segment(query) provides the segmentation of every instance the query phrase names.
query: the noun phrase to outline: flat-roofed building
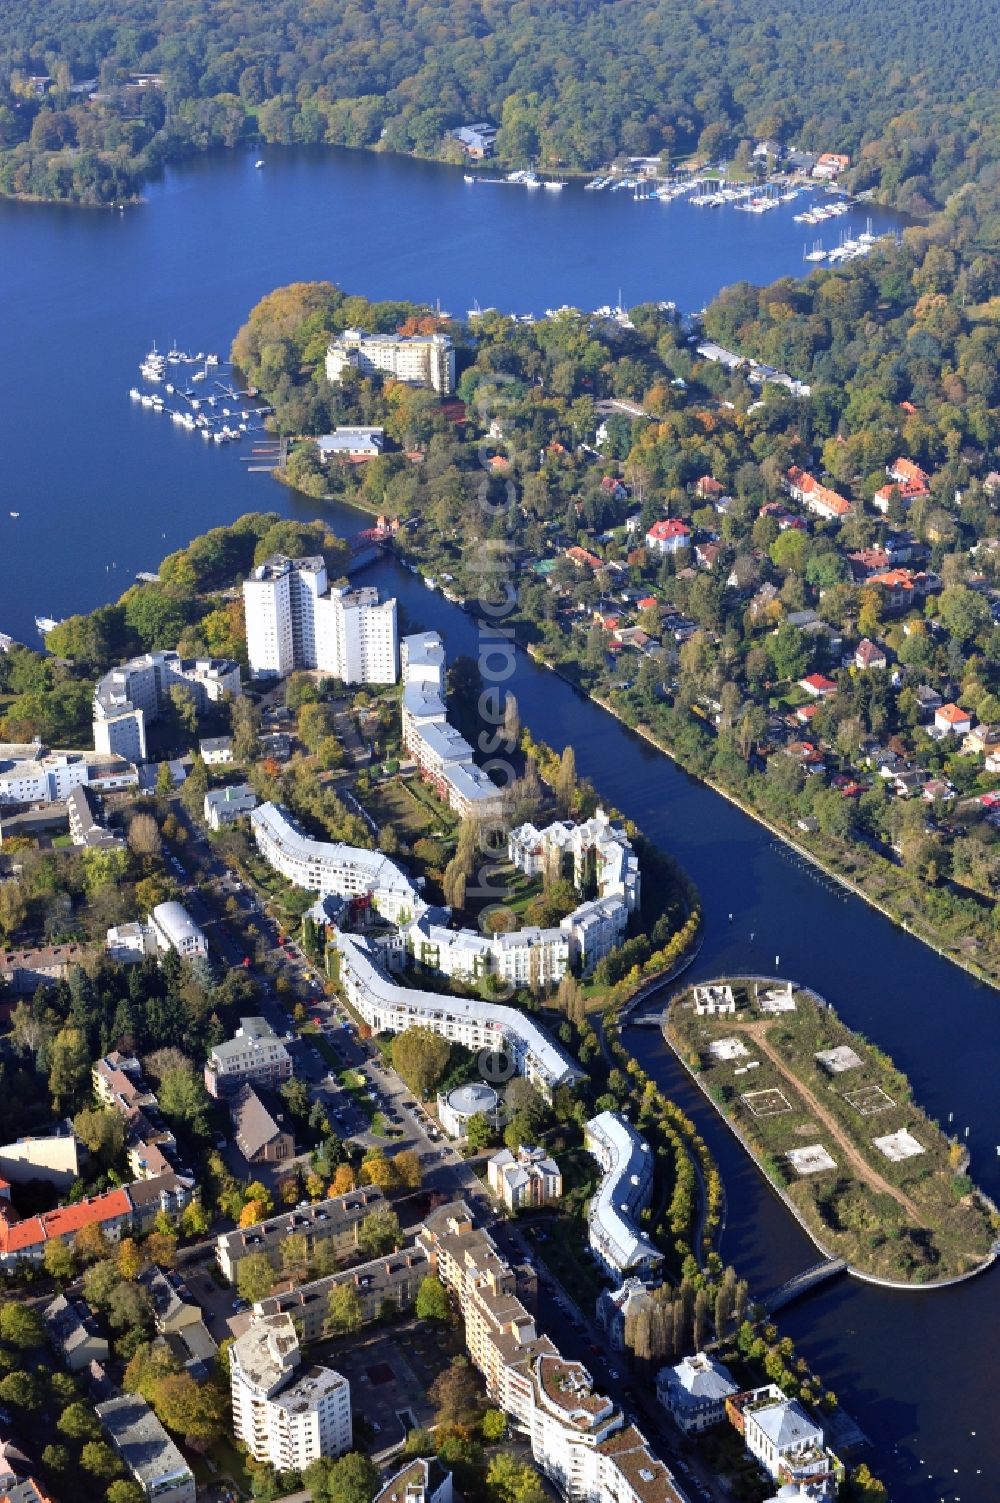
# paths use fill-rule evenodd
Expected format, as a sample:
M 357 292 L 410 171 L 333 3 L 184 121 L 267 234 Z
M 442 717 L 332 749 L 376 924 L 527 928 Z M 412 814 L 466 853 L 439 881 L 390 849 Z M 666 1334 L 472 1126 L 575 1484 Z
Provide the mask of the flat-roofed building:
M 94 695 L 94 744 L 97 752 L 123 757 L 132 762 L 144 762 L 147 754 L 146 727 L 162 713 L 173 687 L 183 687 L 193 698 L 196 710 L 201 715 L 210 705 L 222 703 L 227 696 L 238 697 L 242 691 L 239 665 L 230 659 L 182 659 L 175 650 L 143 654 L 111 670 L 98 682 Z
M 268 1463 L 280 1472 L 301 1471 L 321 1457 L 336 1457 L 350 1449 L 352 1441 L 351 1397 L 348 1381 L 332 1369 L 318 1365 L 302 1370 L 298 1339 L 291 1317 L 281 1313 L 266 1316 L 254 1314 L 247 1329 L 231 1344 L 229 1355 L 234 1432 L 237 1439 L 245 1444 L 256 1461 Z
M 296 669 L 314 669 L 350 683 L 392 683 L 396 682 L 398 649 L 395 599 L 380 601 L 377 589 L 370 586 L 359 588 L 329 584 L 325 561 L 320 555 L 293 559 L 277 554 L 256 568 L 243 584 L 249 663 L 253 677 L 283 677 Z
M 346 329 L 331 342 L 327 351 L 325 366 L 327 378 L 336 385 L 341 382 L 345 370 L 352 369 L 363 375 L 382 374 L 404 383 L 429 387 L 441 395 L 450 395 L 455 385 L 455 353 L 451 338 L 441 333 L 408 336 L 394 333 L 366 333 L 356 329 Z
M 237 1269 L 242 1258 L 252 1253 L 263 1252 L 277 1269 L 280 1265 L 281 1244 L 292 1234 L 303 1239 L 305 1257 L 311 1261 L 322 1244 L 334 1259 L 354 1254 L 359 1246 L 359 1230 L 364 1219 L 384 1204 L 383 1193 L 375 1186 L 366 1186 L 347 1194 L 287 1212 L 251 1226 L 219 1234 L 216 1244 L 216 1257 L 220 1270 L 230 1282 L 235 1282 Z
M 30 743 L 0 743 L 0 805 L 64 803 L 75 788 L 85 786 L 99 793 L 119 791 L 137 786 L 139 780 L 134 758 L 84 750 L 49 750 L 38 741 Z
M 158 1503 L 195 1503 L 196 1487 L 193 1473 L 182 1455 L 144 1399 L 136 1394 L 121 1394 L 95 1406 L 97 1415 L 124 1464 L 147 1498 Z
M 452 1474 L 446 1469 L 436 1456 L 427 1459 L 419 1458 L 407 1463 L 387 1481 L 376 1495 L 372 1503 L 453 1503 Z

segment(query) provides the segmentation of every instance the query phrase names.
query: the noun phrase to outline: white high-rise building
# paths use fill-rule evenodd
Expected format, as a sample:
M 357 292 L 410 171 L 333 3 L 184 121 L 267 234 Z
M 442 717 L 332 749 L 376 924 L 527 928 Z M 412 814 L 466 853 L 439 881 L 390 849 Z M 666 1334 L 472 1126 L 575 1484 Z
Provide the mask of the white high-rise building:
M 298 1340 L 290 1314 L 277 1314 L 253 1317 L 247 1330 L 232 1344 L 229 1354 L 234 1431 L 237 1439 L 243 1441 L 256 1461 L 270 1463 L 277 1471 L 301 1471 L 319 1457 L 337 1457 L 352 1448 L 352 1424 L 350 1388 L 346 1379 L 334 1370 L 318 1366 L 299 1372 L 300 1356 Z
M 227 659 L 182 659 L 176 651 L 162 651 L 141 655 L 109 671 L 95 687 L 93 725 L 95 749 L 105 755 L 121 756 L 133 762 L 146 761 L 146 726 L 160 714 L 171 689 L 176 686 L 186 689 L 193 697 L 198 714 L 203 713 L 209 705 L 222 702 L 226 696 L 238 697 L 242 691 L 239 664 Z
M 443 396 L 450 394 L 455 386 L 455 353 L 450 336 L 443 334 L 405 336 L 393 333 L 368 334 L 356 329 L 347 329 L 330 343 L 326 357 L 326 375 L 331 382 L 339 383 L 346 368 L 353 368 L 363 375 L 381 373 L 405 383 L 429 387 Z
M 254 677 L 284 677 L 295 669 L 316 669 L 348 683 L 395 683 L 398 651 L 395 599 L 380 602 L 375 587 L 328 586 L 326 566 L 321 556 L 291 559 L 278 554 L 256 568 L 243 585 L 250 670 Z

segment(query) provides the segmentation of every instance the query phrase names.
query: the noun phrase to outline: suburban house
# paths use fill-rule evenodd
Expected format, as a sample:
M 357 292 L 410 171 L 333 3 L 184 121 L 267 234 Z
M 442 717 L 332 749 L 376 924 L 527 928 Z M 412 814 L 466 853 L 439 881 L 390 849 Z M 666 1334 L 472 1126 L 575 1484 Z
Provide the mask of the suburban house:
M 972 719 L 970 713 L 953 703 L 947 703 L 938 708 L 934 715 L 934 728 L 943 734 L 950 734 L 958 736 L 968 735 L 972 729 Z
M 819 179 L 831 180 L 837 178 L 841 172 L 846 170 L 850 164 L 849 155 L 826 152 L 819 155 L 812 169 L 812 177 Z
M 826 520 L 840 520 L 850 509 L 849 502 L 832 490 L 821 484 L 814 476 L 794 465 L 786 474 L 786 485 L 791 498 L 816 515 Z
M 657 520 L 646 534 L 645 540 L 648 547 L 658 553 L 673 554 L 689 547 L 691 542 L 691 529 L 687 524 L 676 518 Z
M 812 673 L 798 681 L 798 686 L 812 697 L 819 699 L 829 697 L 837 693 L 837 685 L 835 681 L 819 673 Z
M 859 670 L 884 669 L 888 668 L 888 660 L 885 650 L 865 637 L 859 644 L 854 655 L 854 664 Z
M 89 1367 L 92 1362 L 105 1364 L 109 1357 L 109 1343 L 100 1331 L 92 1311 L 86 1301 L 60 1294 L 46 1306 L 43 1315 L 48 1340 L 69 1371 L 74 1373 Z
M 980 723 L 966 735 L 962 749 L 964 753 L 970 753 L 976 755 L 993 756 L 1000 752 L 1000 724 L 984 724 Z
M 199 743 L 199 753 L 206 766 L 228 765 L 234 761 L 233 750 L 233 741 L 231 735 L 201 739 Z
M 713 501 L 725 493 L 725 487 L 711 476 L 706 475 L 701 477 L 695 484 L 695 493 L 698 498 Z
M 505 1147 L 490 1158 L 486 1167 L 489 1186 L 511 1210 L 548 1204 L 562 1197 L 562 1176 L 557 1164 L 542 1148 L 520 1146 L 515 1154 Z

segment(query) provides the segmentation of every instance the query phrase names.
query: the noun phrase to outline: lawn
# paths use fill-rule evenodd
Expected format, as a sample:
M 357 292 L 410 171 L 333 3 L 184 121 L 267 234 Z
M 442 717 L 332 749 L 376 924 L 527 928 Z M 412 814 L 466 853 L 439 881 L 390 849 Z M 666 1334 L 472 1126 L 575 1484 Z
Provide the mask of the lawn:
M 406 839 L 412 841 L 428 835 L 440 833 L 447 837 L 455 828 L 454 815 L 425 789 L 414 781 L 396 777 L 376 782 L 360 800 L 366 810 L 380 827 L 387 826 Z

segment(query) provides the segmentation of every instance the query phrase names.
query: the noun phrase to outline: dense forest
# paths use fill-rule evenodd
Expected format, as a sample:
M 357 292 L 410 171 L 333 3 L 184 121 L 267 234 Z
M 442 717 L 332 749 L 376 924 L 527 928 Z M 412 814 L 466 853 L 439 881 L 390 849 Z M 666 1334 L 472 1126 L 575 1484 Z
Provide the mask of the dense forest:
M 488 118 L 500 127 L 496 150 L 503 161 L 586 170 L 624 153 L 716 156 L 762 138 L 851 155 L 851 183 L 919 214 L 940 206 L 965 182 L 994 187 L 1000 127 L 994 81 L 1000 71 L 994 12 L 987 0 L 910 0 L 898 6 L 863 6 L 855 0 L 736 0 L 667 2 L 657 0 L 380 0 L 380 4 L 274 0 L 265 7 L 235 0 L 24 0 L 6 3 L 0 48 L 0 192 L 101 203 L 131 194 L 164 159 L 249 138 L 273 142 L 327 142 L 461 159 L 461 150 L 446 133 L 461 122 Z

